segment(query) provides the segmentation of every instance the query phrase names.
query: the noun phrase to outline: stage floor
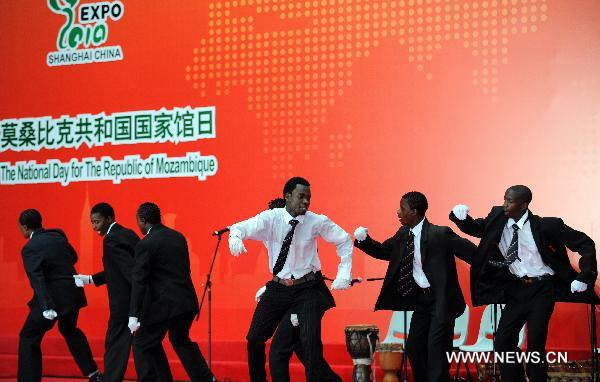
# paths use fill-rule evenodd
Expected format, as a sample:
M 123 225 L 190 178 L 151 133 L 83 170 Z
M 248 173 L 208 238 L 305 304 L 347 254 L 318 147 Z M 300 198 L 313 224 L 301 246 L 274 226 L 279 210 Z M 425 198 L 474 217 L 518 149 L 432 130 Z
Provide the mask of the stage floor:
M 69 378 L 59 377 L 55 378 L 51 377 L 43 377 L 41 382 L 86 382 L 88 381 L 87 377 L 86 379 L 80 378 Z M 0 382 L 17 382 L 17 378 L 4 378 L 0 377 Z M 123 381 L 136 381 L 133 379 L 126 379 Z

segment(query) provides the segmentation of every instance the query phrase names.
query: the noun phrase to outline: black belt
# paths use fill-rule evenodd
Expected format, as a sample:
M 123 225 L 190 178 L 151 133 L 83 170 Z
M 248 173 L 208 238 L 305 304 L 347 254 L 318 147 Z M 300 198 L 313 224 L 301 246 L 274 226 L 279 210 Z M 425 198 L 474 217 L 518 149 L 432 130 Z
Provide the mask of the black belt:
M 297 285 L 310 281 L 317 279 L 317 276 L 321 274 L 320 272 L 313 272 L 311 271 L 305 275 L 300 278 L 296 279 L 292 277 L 291 279 L 283 279 L 277 276 L 273 276 L 272 282 L 273 281 L 282 285 L 289 286 Z
M 544 274 L 546 275 L 536 276 L 529 276 L 517 277 L 517 278 L 521 283 L 526 284 L 532 284 L 536 282 L 546 280 L 548 279 L 552 276 L 548 274 Z

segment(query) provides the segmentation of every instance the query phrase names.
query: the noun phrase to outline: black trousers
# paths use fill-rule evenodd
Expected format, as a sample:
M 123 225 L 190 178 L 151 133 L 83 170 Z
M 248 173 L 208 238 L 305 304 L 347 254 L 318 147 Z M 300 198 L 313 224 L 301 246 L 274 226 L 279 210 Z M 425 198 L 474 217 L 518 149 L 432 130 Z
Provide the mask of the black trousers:
M 34 309 L 30 311 L 19 334 L 18 359 L 18 382 L 36 382 L 41 381 L 42 371 L 42 360 L 41 343 L 45 333 L 51 329 L 57 321 L 59 331 L 64 338 L 68 346 L 70 352 L 78 366 L 84 376 L 86 376 L 98 370 L 97 365 L 93 358 L 89 344 L 85 335 L 77 326 L 79 309 L 60 316 L 55 320 L 48 320 L 43 317 L 41 310 Z
M 518 343 L 519 333 L 523 325 L 527 323 L 528 344 L 527 353 L 537 352 L 541 361 L 536 363 L 531 362 L 526 365 L 529 381 L 534 382 L 547 381 L 547 372 L 548 368 L 545 349 L 549 323 L 554 307 L 554 289 L 552 281 L 549 277 L 542 280 L 526 284 L 519 280 L 510 283 L 506 289 L 507 303 L 502 311 L 495 340 L 495 348 L 497 352 L 519 352 Z M 521 363 L 516 362 L 512 363 L 500 363 L 501 380 L 514 382 L 525 381 L 524 369 Z
M 300 338 L 300 328 L 292 325 L 289 315 L 295 312 L 289 310 L 284 316 L 279 324 L 276 332 L 271 343 L 269 355 L 269 363 L 272 381 L 275 382 L 290 382 L 289 367 L 289 362 L 294 352 L 302 364 L 305 365 L 305 357 Z M 324 382 L 342 382 L 342 380 L 331 368 L 322 356 L 320 362 L 321 376 L 320 380 Z
M 128 322 L 123 320 L 115 320 L 110 318 L 108 324 L 105 341 L 104 368 L 104 382 L 119 382 L 123 381 L 126 371 L 131 350 L 132 341 L 133 337 L 130 332 L 128 326 Z
M 171 382 L 173 379 L 167 359 L 162 346 L 162 341 L 168 332 L 170 342 L 192 382 L 213 382 L 213 376 L 196 342 L 192 342 L 188 334 L 196 313 L 190 312 L 172 318 L 168 320 L 145 326 L 141 321 L 141 326 L 134 337 L 133 346 L 134 360 L 139 382 L 153 381 L 162 382 Z
M 304 363 L 306 370 L 306 378 L 308 382 L 314 382 L 321 381 L 321 360 L 323 356 L 323 351 L 321 339 L 321 320 L 325 304 L 325 299 L 321 292 L 319 283 L 324 283 L 323 279 L 319 278 L 299 285 L 285 286 L 272 281 L 268 282 L 266 290 L 255 310 L 247 337 L 248 359 L 250 378 L 251 382 L 266 382 L 266 361 L 265 346 L 266 342 L 274 333 L 281 320 L 290 309 L 294 310 L 298 316 L 299 322 L 299 335 L 301 346 L 304 351 Z M 276 375 L 284 375 L 285 371 L 275 370 Z
M 415 291 L 417 306 L 413 314 L 406 343 L 406 353 L 412 366 L 414 382 L 449 382 L 449 364 L 446 353 L 452 351 L 452 345 L 454 325 L 454 319 L 450 317 L 437 318 L 435 312 L 435 297 L 430 293 L 425 295 L 418 286 Z

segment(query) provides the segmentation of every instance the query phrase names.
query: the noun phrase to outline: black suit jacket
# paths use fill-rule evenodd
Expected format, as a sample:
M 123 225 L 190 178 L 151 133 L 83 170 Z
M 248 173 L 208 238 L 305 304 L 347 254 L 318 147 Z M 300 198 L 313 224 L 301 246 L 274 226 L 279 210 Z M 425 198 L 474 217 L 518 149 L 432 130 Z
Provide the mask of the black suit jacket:
M 84 291 L 75 285 L 73 277 L 76 273 L 74 265 L 77 261 L 77 255 L 63 231 L 58 229 L 40 229 L 35 231 L 30 239 L 22 248 L 22 256 L 24 267 L 34 293 L 32 298 L 28 303 L 30 309 L 43 311 L 53 309 L 57 312 L 59 316 L 71 312 L 87 305 Z
M 456 235 L 449 227 L 433 225 L 425 219 L 422 229 L 420 243 L 420 248 L 423 270 L 431 286 L 432 292 L 435 297 L 435 315 L 441 322 L 454 319 L 463 313 L 465 306 L 464 298 L 458 280 L 455 258 L 456 256 L 469 263 L 477 247 L 469 241 Z M 406 245 L 409 231 L 408 227 L 401 227 L 394 236 L 381 243 L 374 240 L 369 236 L 362 242 L 355 241 L 355 246 L 374 258 L 389 261 L 389 265 L 386 273 L 381 291 L 375 306 L 375 310 L 416 310 L 416 298 L 412 295 L 403 297 L 398 293 L 397 286 L 402 262 L 406 255 Z
M 555 273 L 553 280 L 555 287 L 555 301 L 576 302 L 590 302 L 593 295 L 593 286 L 585 293 L 570 293 L 570 283 L 575 279 L 588 284 L 593 284 L 597 276 L 595 246 L 594 241 L 584 233 L 575 230 L 568 226 L 560 218 L 536 216 L 529 210 L 529 221 L 534 240 L 543 262 L 551 268 Z M 454 214 L 450 212 L 450 218 L 459 228 L 463 232 L 475 237 L 481 238 L 476 254 L 473 259 L 471 269 L 471 293 L 474 306 L 496 303 L 506 303 L 504 292 L 504 285 L 515 278 L 506 267 L 496 267 L 489 264 L 489 260 L 504 260 L 498 246 L 505 226 L 508 220 L 502 206 L 494 206 L 487 217 L 475 219 L 469 216 L 464 220 L 458 220 Z M 579 274 L 571 267 L 566 248 L 578 253 L 582 256 L 579 262 L 581 271 Z
M 191 278 L 190 263 L 187 242 L 182 234 L 161 224 L 152 227 L 150 231 L 138 244 L 135 249 L 135 261 L 132 274 L 132 291 L 129 316 L 138 317 L 142 324 L 150 324 L 164 321 L 184 313 L 199 311 L 197 296 Z M 148 299 L 143 301 L 147 293 Z
M 107 285 L 110 313 L 110 319 L 120 321 L 127 321 L 130 303 L 131 287 L 131 276 L 134 260 L 135 247 L 140 240 L 138 236 L 132 230 L 115 223 L 108 234 L 104 236 L 103 243 L 103 261 L 104 271 L 92 275 L 95 286 Z

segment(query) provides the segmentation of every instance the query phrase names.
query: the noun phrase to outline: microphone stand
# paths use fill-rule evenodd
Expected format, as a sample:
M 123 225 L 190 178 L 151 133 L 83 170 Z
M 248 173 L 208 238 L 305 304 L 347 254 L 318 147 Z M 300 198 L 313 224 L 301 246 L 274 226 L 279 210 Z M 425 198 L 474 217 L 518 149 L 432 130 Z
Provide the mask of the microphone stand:
M 498 304 L 494 303 L 492 309 L 493 309 L 492 320 L 492 368 L 493 366 L 492 375 L 492 382 L 496 382 L 497 374 L 496 363 L 496 359 L 495 354 L 496 350 L 495 345 L 496 347 L 496 333 L 497 327 L 496 327 L 498 322 L 497 319 L 497 305 Z
M 405 309 L 403 312 L 403 330 L 404 346 L 404 350 L 401 367 L 400 373 L 401 377 L 403 374 L 403 377 L 402 382 L 408 382 L 408 368 L 407 357 L 405 349 L 406 348 L 407 332 L 407 312 Z
M 221 242 L 223 233 L 225 232 L 217 233 L 218 239 L 214 252 L 210 268 L 207 274 L 201 301 L 199 308 L 199 312 L 201 312 L 203 306 L 204 300 L 206 295 L 208 295 L 208 364 L 209 368 L 212 368 L 211 364 L 212 362 L 212 339 L 211 337 L 212 333 L 211 328 L 212 322 L 211 318 L 212 310 L 211 312 L 212 298 L 212 286 L 211 277 L 213 270 L 219 246 Z

